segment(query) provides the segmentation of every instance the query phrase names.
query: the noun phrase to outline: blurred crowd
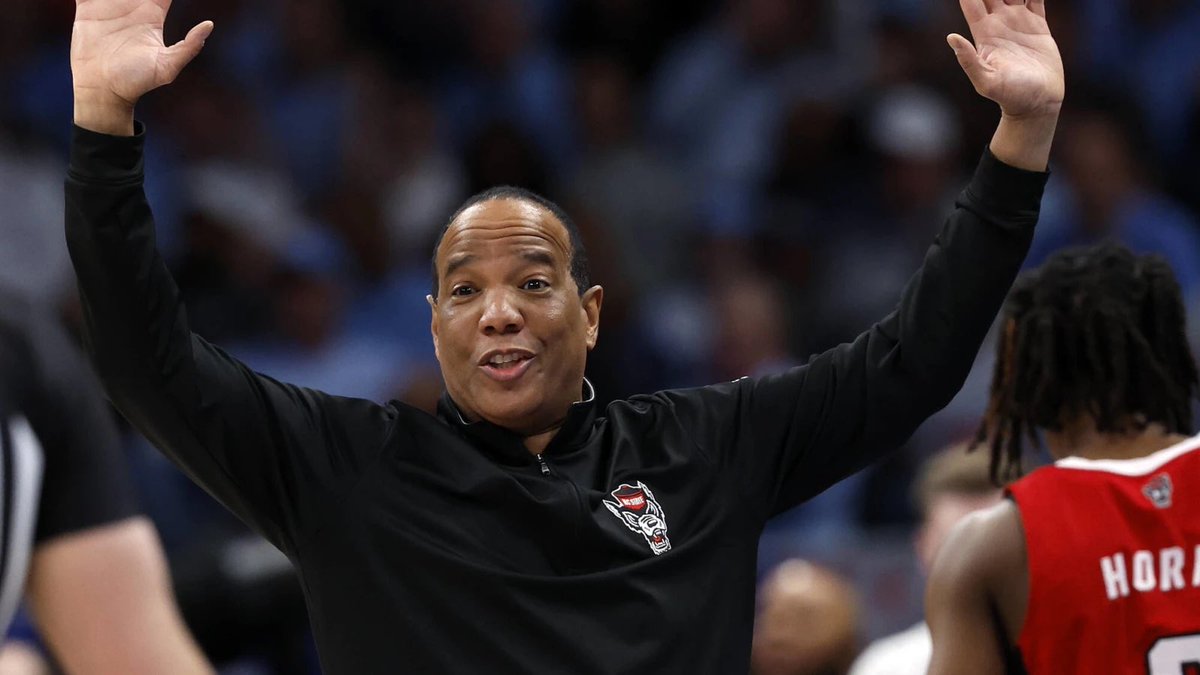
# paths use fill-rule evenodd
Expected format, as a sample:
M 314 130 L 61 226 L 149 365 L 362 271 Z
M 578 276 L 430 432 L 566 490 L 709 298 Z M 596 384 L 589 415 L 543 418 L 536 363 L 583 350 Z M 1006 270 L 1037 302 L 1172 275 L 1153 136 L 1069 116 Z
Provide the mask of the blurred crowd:
M 171 87 L 146 99 L 138 111 L 147 128 L 147 189 L 157 217 L 159 245 L 183 290 L 195 330 L 268 375 L 328 391 L 431 408 L 442 388 L 428 333 L 431 244 L 438 227 L 466 196 L 497 183 L 527 186 L 561 203 L 583 229 L 594 279 L 606 287 L 602 336 L 587 370 L 601 400 L 770 372 L 804 362 L 808 355 L 850 338 L 890 311 L 988 141 L 999 112 L 970 88 L 943 37 L 966 29 L 955 0 L 696 0 L 686 3 L 602 0 L 176 0 L 166 32 L 170 42 L 203 18 L 217 22 L 204 53 Z M 1067 65 L 1068 96 L 1030 266 L 1060 247 L 1109 237 L 1170 260 L 1192 309 L 1200 309 L 1200 8 L 1194 0 L 1049 0 L 1047 10 Z M 72 114 L 68 42 L 74 5 L 67 0 L 6 0 L 0 40 L 0 283 L 75 313 L 71 273 L 62 238 L 62 183 Z M 313 662 L 285 561 L 267 551 L 132 433 L 127 444 L 144 499 L 175 562 L 185 611 L 213 625 L 196 629 L 203 643 L 253 672 L 303 672 Z M 975 432 L 993 360 L 986 345 L 963 393 L 892 458 L 784 516 L 763 536 L 762 569 L 801 555 L 839 569 L 857 583 L 867 637 L 903 627 L 920 616 L 920 576 L 906 536 L 922 514 L 909 495 L 916 466 L 933 451 Z M 249 662 L 237 632 L 271 635 Z M 278 626 L 277 602 L 296 620 Z

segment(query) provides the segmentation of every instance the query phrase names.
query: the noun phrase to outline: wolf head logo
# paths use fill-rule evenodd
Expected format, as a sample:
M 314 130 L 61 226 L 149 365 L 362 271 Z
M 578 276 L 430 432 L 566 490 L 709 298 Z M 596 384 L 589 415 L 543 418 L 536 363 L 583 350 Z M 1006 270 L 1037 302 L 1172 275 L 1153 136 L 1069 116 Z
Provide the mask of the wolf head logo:
M 1154 476 L 1148 483 L 1143 486 L 1142 491 L 1145 496 L 1159 509 L 1169 508 L 1172 504 L 1172 498 L 1173 488 L 1172 483 L 1168 474 L 1165 473 Z
M 649 488 L 639 480 L 636 485 L 622 484 L 609 494 L 617 501 L 602 500 L 610 512 L 624 523 L 631 531 L 639 533 L 645 538 L 652 552 L 656 555 L 660 555 L 671 549 L 671 544 L 667 534 L 667 524 L 664 511 Z

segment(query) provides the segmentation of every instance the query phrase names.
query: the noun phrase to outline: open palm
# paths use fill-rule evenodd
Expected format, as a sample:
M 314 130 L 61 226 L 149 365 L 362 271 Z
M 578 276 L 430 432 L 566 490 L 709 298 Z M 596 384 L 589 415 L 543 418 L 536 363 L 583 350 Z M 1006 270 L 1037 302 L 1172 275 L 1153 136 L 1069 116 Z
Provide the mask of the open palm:
M 956 34 L 949 36 L 948 41 L 957 54 L 960 64 L 979 93 L 999 104 L 1006 115 L 1019 118 L 1058 113 L 1065 93 L 1065 77 L 1060 53 L 1047 25 L 1044 0 L 959 0 L 975 44 Z
M 175 79 L 186 64 L 196 56 L 212 29 L 212 22 L 205 22 L 193 28 L 184 40 L 168 48 L 163 41 L 163 25 L 172 0 L 77 0 L 71 47 L 71 62 L 76 98 L 120 101 L 131 106 L 144 94 Z

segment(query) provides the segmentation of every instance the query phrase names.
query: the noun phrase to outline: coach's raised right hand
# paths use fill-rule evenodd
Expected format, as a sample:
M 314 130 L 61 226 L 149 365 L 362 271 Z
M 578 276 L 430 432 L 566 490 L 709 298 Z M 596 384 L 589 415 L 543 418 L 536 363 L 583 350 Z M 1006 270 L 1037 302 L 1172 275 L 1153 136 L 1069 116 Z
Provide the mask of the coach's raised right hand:
M 192 28 L 183 40 L 168 48 L 163 41 L 163 25 L 172 0 L 77 0 L 71 47 L 71 62 L 74 90 L 74 118 L 77 125 L 89 130 L 116 135 L 133 135 L 134 104 L 147 92 L 173 81 L 187 64 L 198 54 L 213 28 L 212 21 L 206 21 Z

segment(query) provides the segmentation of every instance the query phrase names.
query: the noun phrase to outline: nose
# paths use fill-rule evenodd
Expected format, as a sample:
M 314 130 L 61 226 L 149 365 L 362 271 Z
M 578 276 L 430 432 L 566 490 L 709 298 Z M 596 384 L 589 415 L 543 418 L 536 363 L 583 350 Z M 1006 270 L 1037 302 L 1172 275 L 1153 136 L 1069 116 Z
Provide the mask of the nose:
M 483 334 L 488 336 L 518 333 L 524 328 L 524 317 L 511 293 L 504 289 L 495 289 L 488 292 L 485 298 L 483 312 L 480 318 L 480 329 Z

